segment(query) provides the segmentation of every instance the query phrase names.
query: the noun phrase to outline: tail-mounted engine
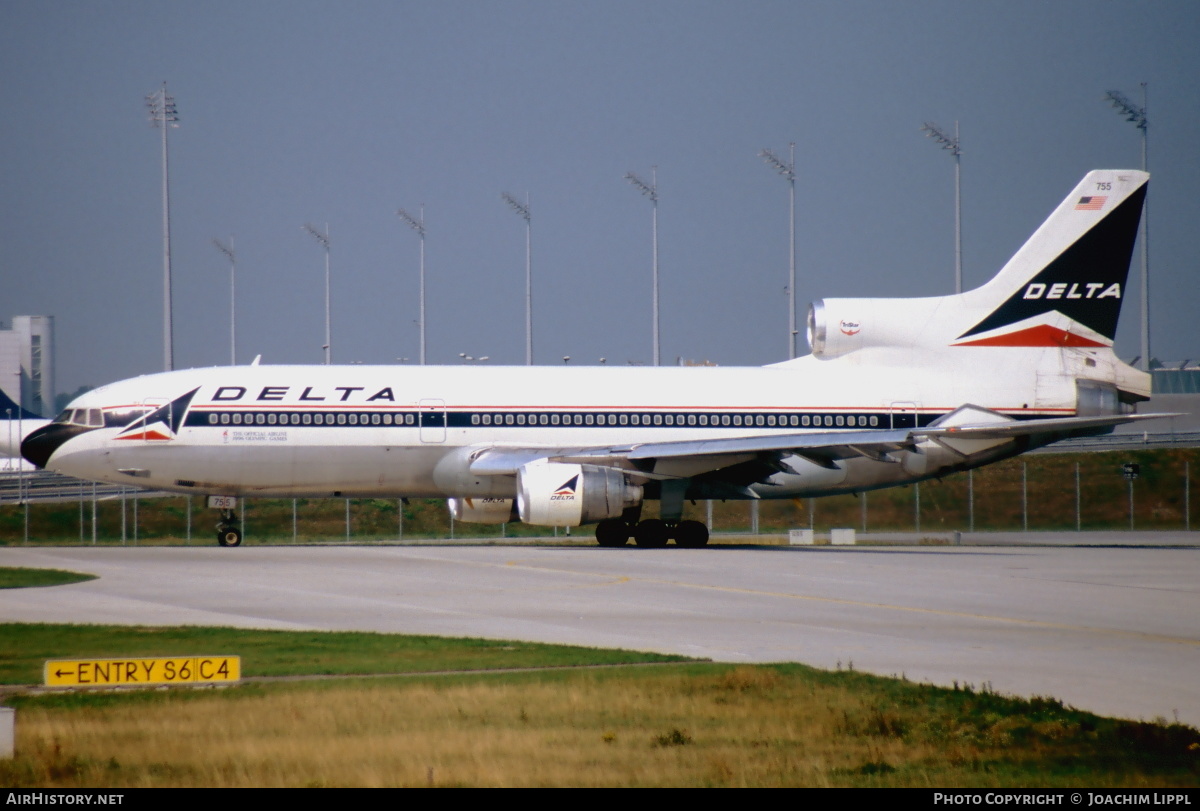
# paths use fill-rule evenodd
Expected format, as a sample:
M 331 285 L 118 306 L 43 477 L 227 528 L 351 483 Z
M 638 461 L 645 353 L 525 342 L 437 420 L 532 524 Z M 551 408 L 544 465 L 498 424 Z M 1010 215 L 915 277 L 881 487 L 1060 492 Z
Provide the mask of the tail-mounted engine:
M 807 317 L 807 337 L 813 356 L 823 359 L 832 359 L 867 347 L 910 347 L 919 342 L 921 337 L 917 326 L 920 322 L 921 309 L 915 303 L 921 300 L 905 300 L 906 309 L 898 309 L 895 300 L 863 298 L 818 299 L 810 304 Z
M 625 509 L 639 504 L 643 497 L 643 487 L 628 481 L 624 473 L 616 469 L 586 465 L 544 462 L 535 462 L 522 466 L 518 473 L 518 510 L 521 521 L 529 524 L 547 526 L 572 526 L 620 517 Z

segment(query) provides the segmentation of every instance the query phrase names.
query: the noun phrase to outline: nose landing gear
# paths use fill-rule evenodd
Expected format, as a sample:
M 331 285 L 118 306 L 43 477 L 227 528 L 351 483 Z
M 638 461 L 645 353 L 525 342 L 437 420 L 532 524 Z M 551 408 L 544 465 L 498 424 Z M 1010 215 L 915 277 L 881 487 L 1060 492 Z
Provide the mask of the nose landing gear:
M 234 509 L 222 509 L 221 514 L 221 520 L 217 525 L 217 541 L 220 546 L 227 547 L 238 547 L 242 542 L 242 534 L 238 524 L 238 519 Z

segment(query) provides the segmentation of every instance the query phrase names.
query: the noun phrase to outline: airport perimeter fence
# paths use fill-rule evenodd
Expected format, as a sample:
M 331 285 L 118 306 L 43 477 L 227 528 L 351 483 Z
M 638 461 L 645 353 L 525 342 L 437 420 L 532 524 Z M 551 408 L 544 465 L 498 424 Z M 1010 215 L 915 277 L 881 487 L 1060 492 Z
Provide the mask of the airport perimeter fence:
M 705 522 L 715 534 L 783 535 L 792 528 L 811 528 L 819 532 L 846 526 L 862 532 L 921 532 L 1121 530 L 1192 530 L 1194 523 L 1195 477 L 1200 471 L 1200 448 L 1026 456 L 937 480 L 861 494 L 784 500 L 688 502 L 683 517 Z M 494 525 L 452 523 L 443 499 L 329 499 L 246 499 L 239 513 L 247 543 L 316 543 L 523 538 L 592 539 L 592 527 L 549 528 L 513 523 Z M 0 545 L 31 543 L 115 544 L 214 543 L 218 513 L 207 508 L 205 499 L 78 486 L 78 494 L 59 501 L 14 500 L 12 487 L 0 488 Z M 1130 464 L 1137 466 L 1137 478 L 1126 478 Z M 653 502 L 646 509 L 647 518 L 658 515 Z

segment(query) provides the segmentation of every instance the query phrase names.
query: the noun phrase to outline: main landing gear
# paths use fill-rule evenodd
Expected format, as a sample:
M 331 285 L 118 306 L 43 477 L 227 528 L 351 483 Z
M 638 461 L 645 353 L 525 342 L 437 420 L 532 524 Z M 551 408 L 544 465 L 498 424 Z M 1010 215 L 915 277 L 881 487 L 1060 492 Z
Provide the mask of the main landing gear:
M 242 542 L 242 534 L 238 524 L 238 519 L 234 509 L 222 509 L 221 514 L 221 519 L 217 526 L 217 541 L 220 546 L 227 547 L 238 547 Z
M 635 522 L 629 522 L 623 519 L 607 519 L 599 523 L 596 528 L 596 535 L 599 545 L 603 547 L 624 547 L 632 536 L 637 547 L 648 548 L 661 548 L 666 546 L 670 540 L 674 540 L 676 546 L 686 548 L 698 548 L 706 546 L 710 537 L 707 527 L 699 521 L 687 520 L 670 522 L 659 519 L 648 519 Z
M 596 535 L 599 545 L 605 547 L 624 547 L 632 536 L 637 547 L 650 548 L 663 548 L 672 539 L 679 548 L 700 548 L 707 545 L 710 533 L 704 523 L 692 520 L 682 520 L 684 501 L 689 482 L 685 478 L 661 482 L 660 519 L 641 519 L 642 503 L 626 510 L 620 518 L 602 520 L 597 526 Z

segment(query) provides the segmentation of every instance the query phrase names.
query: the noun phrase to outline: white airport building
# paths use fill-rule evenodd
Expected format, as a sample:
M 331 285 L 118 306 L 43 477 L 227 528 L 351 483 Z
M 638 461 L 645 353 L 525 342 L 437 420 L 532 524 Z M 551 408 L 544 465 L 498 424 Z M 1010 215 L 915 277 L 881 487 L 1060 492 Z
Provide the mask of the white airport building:
M 54 357 L 54 317 L 43 315 L 13 316 L 11 329 L 0 329 L 0 388 L 24 409 L 46 417 L 53 417 L 55 409 Z

